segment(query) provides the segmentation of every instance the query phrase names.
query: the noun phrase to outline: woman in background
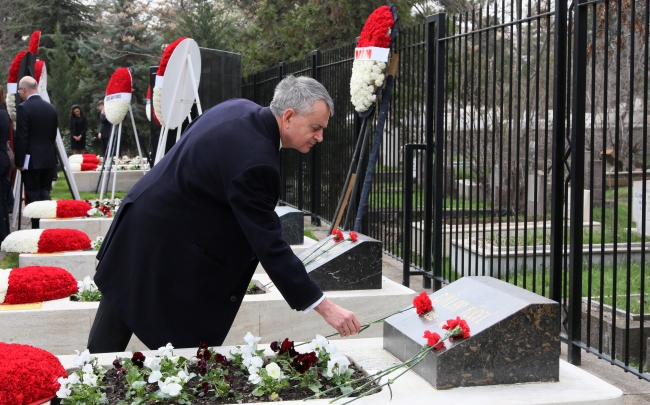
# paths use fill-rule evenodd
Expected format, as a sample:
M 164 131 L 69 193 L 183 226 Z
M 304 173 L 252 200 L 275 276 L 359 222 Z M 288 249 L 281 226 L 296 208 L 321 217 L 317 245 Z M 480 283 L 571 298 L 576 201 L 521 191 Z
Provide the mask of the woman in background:
M 12 130 L 12 125 L 6 107 L 4 88 L 0 85 L 0 179 L 5 183 L 10 170 L 10 159 L 7 153 L 7 147 L 10 134 Z M 6 184 L 1 184 L 0 185 L 0 241 L 3 241 L 9 233 L 9 213 L 6 195 Z
M 71 107 L 70 120 L 71 148 L 74 154 L 84 154 L 87 126 L 87 121 L 79 105 L 76 104 Z

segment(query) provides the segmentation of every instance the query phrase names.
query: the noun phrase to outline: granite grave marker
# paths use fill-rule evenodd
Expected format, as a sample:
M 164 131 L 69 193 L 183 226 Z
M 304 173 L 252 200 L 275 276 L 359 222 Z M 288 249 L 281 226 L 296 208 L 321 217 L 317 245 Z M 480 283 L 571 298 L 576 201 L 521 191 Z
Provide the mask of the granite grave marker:
M 558 303 L 523 289 L 491 277 L 479 276 L 467 276 L 430 295 L 434 310 L 421 316 L 417 315 L 414 310 L 392 316 L 384 322 L 384 348 L 403 362 L 418 353 L 427 342 L 423 335 L 425 330 L 436 332 L 442 337 L 447 333 L 441 327 L 449 319 L 454 319 L 458 316 L 467 321 L 472 335 L 466 339 L 460 338 L 445 342 L 445 347 L 431 352 L 413 370 L 436 389 L 531 382 L 548 382 L 559 381 L 560 333 L 560 308 Z
M 301 245 L 304 241 L 304 215 L 302 211 L 289 207 L 283 206 L 279 206 L 274 209 L 280 219 L 282 226 L 282 236 L 289 245 Z
M 381 242 L 360 233 L 356 242 L 348 240 L 348 233 L 344 232 L 346 240 L 335 242 L 331 236 L 303 251 L 298 257 L 305 265 L 307 271 L 310 275 L 319 285 L 323 291 L 382 289 L 382 246 Z

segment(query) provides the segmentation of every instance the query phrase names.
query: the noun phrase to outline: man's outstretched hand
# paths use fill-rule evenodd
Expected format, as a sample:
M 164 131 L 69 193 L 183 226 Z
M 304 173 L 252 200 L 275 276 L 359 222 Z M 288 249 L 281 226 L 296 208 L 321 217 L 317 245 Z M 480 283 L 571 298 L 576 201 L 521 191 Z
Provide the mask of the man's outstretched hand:
M 322 316 L 326 322 L 336 329 L 339 334 L 343 337 L 358 334 L 361 326 L 360 323 L 353 312 L 347 310 L 333 303 L 327 297 L 318 305 L 313 309 Z

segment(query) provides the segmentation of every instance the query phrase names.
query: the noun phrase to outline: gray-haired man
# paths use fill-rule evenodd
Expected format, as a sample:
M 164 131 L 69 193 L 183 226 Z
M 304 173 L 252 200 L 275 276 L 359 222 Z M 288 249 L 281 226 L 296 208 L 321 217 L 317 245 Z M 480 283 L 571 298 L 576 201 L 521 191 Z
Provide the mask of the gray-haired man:
M 126 196 L 98 255 L 100 261 L 95 279 L 103 297 L 89 337 L 88 349 L 94 353 L 124 350 L 133 331 L 149 348 L 156 348 L 170 342 L 176 347 L 195 347 L 201 342 L 219 346 L 225 338 L 236 315 L 252 275 L 260 261 L 291 308 L 302 311 L 315 310 L 344 337 L 358 333 L 360 325 L 355 315 L 328 300 L 283 239 L 280 222 L 274 210 L 280 192 L 279 147 L 294 148 L 306 154 L 314 144 L 323 140 L 323 129 L 327 126 L 333 103 L 323 86 L 313 79 L 287 77 L 277 87 L 270 108 L 264 108 L 246 100 L 231 100 L 211 108 L 190 125 L 178 143 Z

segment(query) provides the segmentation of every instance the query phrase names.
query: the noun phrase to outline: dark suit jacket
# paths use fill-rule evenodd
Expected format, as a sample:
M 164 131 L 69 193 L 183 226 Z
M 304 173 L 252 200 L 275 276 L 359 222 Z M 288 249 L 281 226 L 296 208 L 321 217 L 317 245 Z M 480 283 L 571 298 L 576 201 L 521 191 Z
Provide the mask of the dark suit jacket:
M 57 135 L 58 116 L 55 107 L 51 104 L 45 101 L 40 96 L 36 95 L 16 106 L 16 127 L 14 143 L 15 149 L 15 161 L 16 167 L 23 167 L 26 154 L 30 154 L 30 160 L 28 169 L 43 169 L 54 168 L 56 164 L 54 143 Z
M 278 125 L 270 110 L 245 100 L 230 100 L 212 108 L 194 121 L 171 151 L 129 191 L 119 210 L 97 256 L 100 261 L 94 281 L 106 298 L 134 333 L 150 348 L 156 348 L 170 342 L 176 347 L 196 347 L 201 341 L 211 345 L 220 345 L 228 333 L 259 260 L 290 306 L 298 311 L 307 308 L 322 296 L 321 290 L 306 272 L 301 262 L 282 238 L 281 224 L 274 210 L 280 191 L 280 175 L 278 161 L 280 141 Z
M 10 119 L 8 114 L 4 105 L 0 105 L 0 168 L 9 168 L 10 164 L 10 160 L 6 150 L 6 146 L 9 138 L 9 134 L 11 129 Z M 4 170 L 0 170 L 0 174 L 2 174 Z

